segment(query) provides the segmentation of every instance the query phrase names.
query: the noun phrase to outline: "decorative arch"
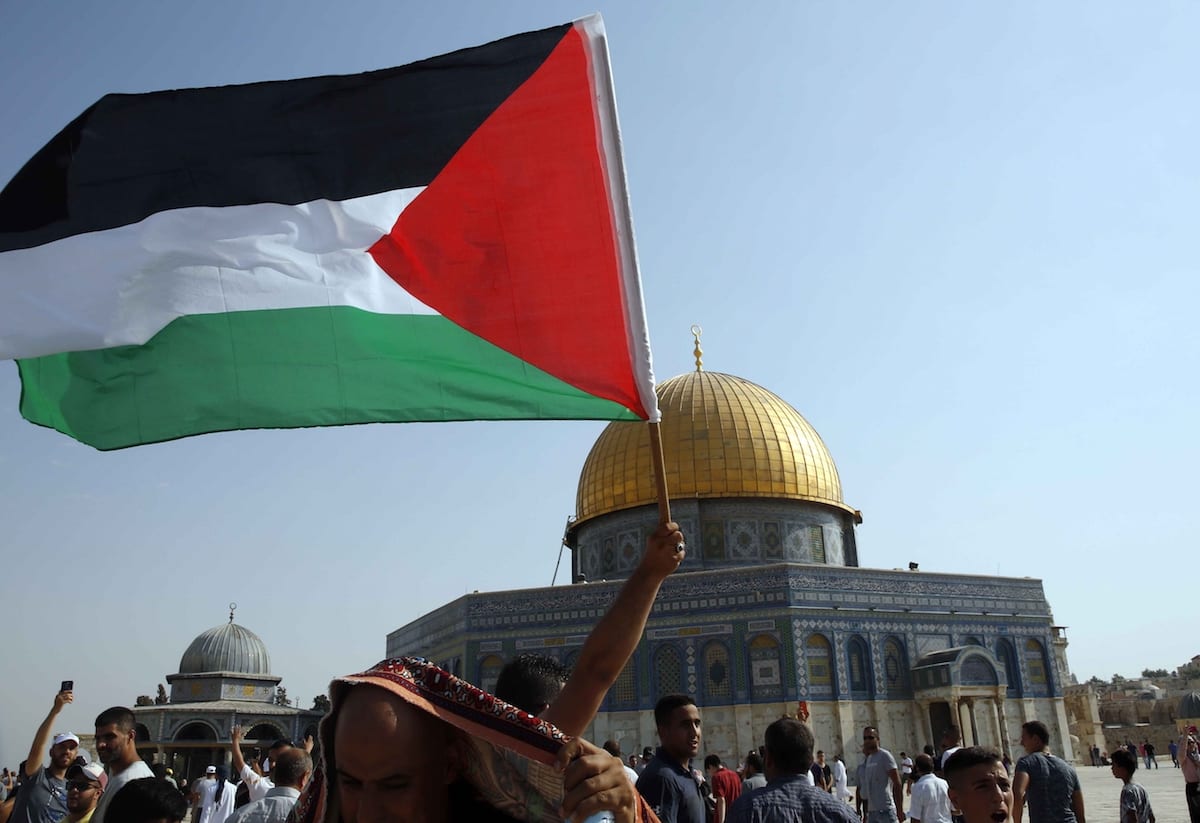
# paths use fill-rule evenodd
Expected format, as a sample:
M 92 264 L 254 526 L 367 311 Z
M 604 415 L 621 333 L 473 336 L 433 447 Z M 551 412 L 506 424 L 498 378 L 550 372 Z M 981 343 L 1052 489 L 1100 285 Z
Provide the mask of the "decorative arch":
M 478 683 L 480 688 L 489 693 L 494 693 L 497 680 L 504 663 L 503 659 L 497 655 L 492 654 L 483 658 L 479 663 Z
M 964 638 L 961 645 L 970 646 L 972 645 L 977 646 L 984 646 L 984 644 L 978 636 L 971 635 Z
M 135 724 L 135 741 L 138 742 L 151 741 L 151 736 L 148 727 L 139 722 Z
M 1007 680 L 1006 696 L 1012 698 L 1020 698 L 1023 694 L 1022 683 L 1019 663 L 1015 649 L 1011 641 L 1006 638 L 1000 638 L 996 645 L 996 656 L 1005 667 Z
M 1030 696 L 1041 697 L 1050 696 L 1052 683 L 1049 663 L 1043 643 L 1034 638 L 1028 638 L 1025 643 L 1024 655 L 1027 673 Z
M 654 660 L 654 669 L 656 680 L 656 692 L 654 696 L 655 700 L 665 695 L 683 692 L 682 664 L 680 655 L 677 649 L 671 645 L 664 645 L 655 651 Z
M 728 648 L 721 641 L 713 640 L 704 646 L 702 658 L 704 667 L 703 671 L 704 695 L 707 703 L 731 702 L 732 697 L 732 673 L 730 667 L 730 657 Z
M 823 634 L 813 633 L 808 636 L 805 645 L 805 653 L 810 697 L 833 697 L 836 692 L 836 683 L 834 675 L 832 648 L 830 641 Z
M 982 654 L 967 654 L 962 660 L 960 666 L 960 676 L 962 685 L 983 686 L 993 686 L 998 685 L 998 676 L 990 662 Z
M 852 635 L 847 641 L 846 652 L 849 689 L 852 696 L 869 698 L 873 697 L 873 670 L 871 666 L 869 649 L 865 640 L 860 635 Z
M 888 694 L 894 696 L 911 696 L 912 692 L 910 673 L 910 666 L 904 644 L 899 638 L 892 636 L 886 639 L 883 646 L 883 658 L 886 689 Z
M 257 741 L 261 744 L 268 745 L 274 741 L 286 738 L 287 734 L 274 724 L 267 722 L 260 722 L 253 726 L 246 733 L 244 738 L 248 741 Z
M 218 737 L 216 729 L 209 723 L 203 720 L 193 720 L 184 724 L 175 734 L 173 740 L 178 741 L 216 741 Z
M 781 648 L 779 640 L 769 634 L 761 634 L 754 637 L 749 644 L 750 678 L 753 700 L 780 700 L 783 696 L 782 683 Z

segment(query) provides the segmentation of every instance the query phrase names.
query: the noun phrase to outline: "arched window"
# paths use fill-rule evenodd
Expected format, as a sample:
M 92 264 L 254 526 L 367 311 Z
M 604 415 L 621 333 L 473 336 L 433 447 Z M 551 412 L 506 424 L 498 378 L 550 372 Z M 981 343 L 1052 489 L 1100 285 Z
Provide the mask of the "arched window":
M 847 660 L 850 691 L 852 695 L 862 697 L 871 697 L 873 690 L 873 679 L 869 653 L 866 642 L 860 637 L 856 635 L 849 638 L 847 645 Z
M 806 641 L 805 653 L 808 673 L 809 695 L 813 697 L 832 697 L 835 692 L 835 684 L 833 672 L 833 662 L 831 646 L 827 638 L 819 634 L 811 634 Z
M 889 637 L 885 642 L 883 648 L 885 679 L 888 694 L 892 696 L 907 696 L 912 694 L 909 665 L 904 647 L 899 638 Z
M 631 657 L 628 661 L 609 691 L 608 698 L 610 707 L 614 709 L 629 708 L 635 708 L 637 703 L 637 687 L 635 661 L 635 657 Z
M 656 688 L 655 700 L 668 694 L 683 693 L 682 670 L 681 661 L 679 653 L 673 646 L 664 645 L 655 652 L 654 665 Z
M 500 672 L 504 664 L 503 660 L 497 655 L 489 655 L 480 661 L 478 682 L 481 689 L 489 693 L 494 693 L 497 679 Z
M 1049 696 L 1051 684 L 1049 666 L 1044 647 L 1038 640 L 1031 638 L 1025 642 L 1025 662 L 1029 677 L 1029 689 L 1031 696 L 1040 697 Z
M 749 644 L 749 652 L 752 695 L 754 700 L 778 700 L 783 698 L 779 641 L 773 636 L 764 634 L 754 637 Z
M 703 654 L 704 676 L 704 692 L 707 702 L 728 702 L 732 696 L 731 675 L 728 650 L 724 644 L 717 641 L 711 641 L 704 648 Z
M 984 645 L 979 637 L 975 636 L 968 636 L 963 640 L 962 645 L 968 646 L 973 645 L 978 646 L 982 646 Z
M 1006 696 L 1014 698 L 1022 697 L 1021 673 L 1018 660 L 1015 650 L 1011 642 L 1004 638 L 1000 638 L 996 646 L 996 655 L 1005 668 L 1007 680 Z
M 823 564 L 827 562 L 823 530 L 821 526 L 817 525 L 807 527 L 808 542 L 810 550 L 810 555 L 812 562 Z

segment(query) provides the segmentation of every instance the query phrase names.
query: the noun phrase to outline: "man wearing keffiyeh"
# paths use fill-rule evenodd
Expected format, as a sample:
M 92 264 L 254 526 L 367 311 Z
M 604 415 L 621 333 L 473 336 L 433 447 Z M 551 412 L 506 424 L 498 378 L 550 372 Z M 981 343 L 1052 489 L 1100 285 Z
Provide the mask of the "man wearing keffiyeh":
M 625 776 L 619 761 L 581 738 L 570 738 L 549 723 L 531 716 L 418 658 L 385 660 L 365 672 L 336 679 L 330 686 L 331 710 L 321 725 L 322 763 L 289 818 L 300 823 L 373 823 L 377 821 L 540 823 L 581 822 L 596 811 L 610 810 L 619 823 L 658 823 Z

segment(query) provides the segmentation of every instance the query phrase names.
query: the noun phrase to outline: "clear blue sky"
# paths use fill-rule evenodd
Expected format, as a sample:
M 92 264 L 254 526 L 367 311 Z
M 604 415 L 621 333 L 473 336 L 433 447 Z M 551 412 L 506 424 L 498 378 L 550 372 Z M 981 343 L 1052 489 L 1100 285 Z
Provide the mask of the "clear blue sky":
M 1197 442 L 1198 280 L 1200 8 L 1196 3 L 945 3 L 598 3 L 608 29 L 650 328 L 660 379 L 691 369 L 690 324 L 703 324 L 706 367 L 759 381 L 798 408 L 821 433 L 838 463 L 847 502 L 865 512 L 858 540 L 862 565 L 1043 578 L 1057 621 L 1070 627 L 1069 662 L 1079 679 L 1178 665 L 1200 651 L 1182 619 L 1193 611 Z M 222 434 L 104 454 L 20 420 L 15 365 L 0 367 L 0 518 L 4 523 L 0 618 L 8 628 L 0 690 L 0 764 L 15 767 L 62 678 L 75 679 L 78 697 L 58 726 L 86 732 L 99 710 L 153 692 L 196 634 L 225 620 L 229 600 L 239 602 L 238 620 L 261 635 L 290 695 L 308 702 L 335 676 L 382 658 L 386 632 L 465 592 L 549 584 L 582 462 L 602 423 L 408 425 Z M 0 181 L 6 181 L 51 135 L 101 95 L 377 69 L 572 19 L 596 9 L 562 2 L 77 2 L 0 0 Z

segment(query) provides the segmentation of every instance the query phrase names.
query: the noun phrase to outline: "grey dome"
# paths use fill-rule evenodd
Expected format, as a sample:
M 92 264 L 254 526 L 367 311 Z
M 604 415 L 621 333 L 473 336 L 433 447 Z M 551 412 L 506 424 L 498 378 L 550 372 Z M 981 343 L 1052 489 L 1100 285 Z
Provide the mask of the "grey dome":
M 208 630 L 196 637 L 184 653 L 179 666 L 179 674 L 193 674 L 213 672 L 225 672 L 260 675 L 270 675 L 270 664 L 268 652 L 265 645 L 256 634 L 246 628 L 231 622 Z
M 1193 691 L 1181 697 L 1178 709 L 1178 717 L 1182 719 L 1189 719 L 1200 718 L 1200 692 Z

